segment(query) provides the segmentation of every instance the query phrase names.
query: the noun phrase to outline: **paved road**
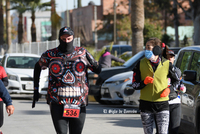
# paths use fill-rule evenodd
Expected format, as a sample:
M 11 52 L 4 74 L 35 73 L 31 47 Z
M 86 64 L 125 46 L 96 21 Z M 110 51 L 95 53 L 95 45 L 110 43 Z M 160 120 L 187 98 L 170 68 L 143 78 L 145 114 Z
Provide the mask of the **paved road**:
M 90 102 L 87 108 L 87 113 L 84 128 L 82 133 L 85 134 L 142 134 L 143 132 L 142 126 L 139 113 L 137 115 L 137 109 L 129 108 L 118 105 L 101 105 L 95 102 Z M 50 115 L 49 108 L 44 98 L 40 99 L 38 103 L 36 103 L 36 107 L 32 110 L 31 105 L 32 101 L 31 96 L 26 96 L 22 97 L 16 96 L 11 95 L 13 100 L 13 103 L 15 107 L 15 111 L 13 115 L 8 117 L 6 112 L 4 115 L 4 124 L 1 129 L 4 134 L 13 134 L 17 133 L 22 134 L 55 134 L 55 132 Z

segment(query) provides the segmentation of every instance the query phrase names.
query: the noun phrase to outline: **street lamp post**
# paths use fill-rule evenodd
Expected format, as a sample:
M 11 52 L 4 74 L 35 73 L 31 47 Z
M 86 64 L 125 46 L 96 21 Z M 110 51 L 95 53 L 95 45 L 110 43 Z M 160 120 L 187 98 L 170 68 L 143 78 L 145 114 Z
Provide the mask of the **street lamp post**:
M 116 42 L 116 0 L 114 0 L 114 45 Z

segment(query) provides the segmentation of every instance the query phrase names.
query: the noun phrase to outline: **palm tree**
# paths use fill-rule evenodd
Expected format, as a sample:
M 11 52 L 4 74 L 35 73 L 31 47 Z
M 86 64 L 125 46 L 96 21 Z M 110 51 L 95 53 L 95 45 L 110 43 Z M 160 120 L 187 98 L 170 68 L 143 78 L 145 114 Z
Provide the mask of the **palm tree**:
M 131 0 L 131 21 L 132 37 L 132 55 L 134 55 L 138 52 L 143 50 L 144 42 L 143 37 L 144 21 L 144 0 Z
M 4 20 L 3 13 L 4 15 L 3 8 L 3 0 L 0 0 L 0 30 L 1 28 L 0 33 L 0 45 L 3 45 L 4 43 L 4 37 L 3 39 L 4 35 Z
M 12 0 L 10 1 L 12 5 L 12 8 L 9 10 L 16 10 L 19 14 L 18 31 L 18 43 L 21 44 L 23 40 L 23 13 L 27 10 L 28 10 L 26 3 L 26 0 Z
M 35 18 L 35 14 L 36 10 L 41 10 L 45 9 L 49 6 L 51 6 L 50 2 L 41 3 L 41 1 L 39 0 L 26 0 L 28 7 L 28 8 L 31 12 L 32 16 L 31 17 L 32 20 L 31 31 L 32 42 L 36 42 L 36 33 Z
M 56 13 L 55 2 L 55 0 L 51 0 L 51 31 L 52 37 L 51 35 L 51 40 L 55 40 L 56 39 L 57 31 L 54 21 L 56 19 L 54 18 Z
M 7 9 L 10 9 L 10 0 L 6 0 L 6 30 L 7 38 L 6 38 L 8 46 L 10 47 L 11 43 L 11 20 L 10 11 Z
M 57 38 L 57 27 L 60 27 L 61 22 L 62 18 L 57 14 L 55 6 L 55 0 L 51 0 L 51 31 L 52 37 L 51 35 L 51 40 L 56 40 Z

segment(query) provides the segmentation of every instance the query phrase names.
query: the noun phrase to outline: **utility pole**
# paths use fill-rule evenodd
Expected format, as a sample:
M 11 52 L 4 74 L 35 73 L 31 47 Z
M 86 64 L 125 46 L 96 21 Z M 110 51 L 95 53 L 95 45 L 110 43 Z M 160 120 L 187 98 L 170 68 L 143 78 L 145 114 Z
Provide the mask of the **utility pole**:
M 76 6 L 76 4 L 75 6 L 76 0 L 74 0 L 74 10 Z
M 116 42 L 116 0 L 114 0 L 114 45 Z
M 67 27 L 70 27 L 70 19 L 68 7 L 68 0 L 66 0 L 67 6 Z
M 95 30 L 95 37 L 94 35 L 95 39 L 95 50 L 97 53 L 97 45 L 98 41 L 97 30 L 97 21 L 96 23 L 97 19 L 97 8 L 95 4 L 94 9 L 94 17 L 95 27 L 94 32 Z
M 174 0 L 173 3 L 174 19 L 174 23 L 175 33 L 175 46 L 178 47 L 179 47 L 179 41 L 178 28 L 178 21 L 177 8 L 177 0 Z

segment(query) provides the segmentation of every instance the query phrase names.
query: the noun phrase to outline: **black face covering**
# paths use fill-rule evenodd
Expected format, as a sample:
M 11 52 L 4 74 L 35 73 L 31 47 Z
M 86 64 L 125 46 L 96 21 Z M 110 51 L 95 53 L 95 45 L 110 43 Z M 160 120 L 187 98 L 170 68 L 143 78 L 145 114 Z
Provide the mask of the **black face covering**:
M 156 55 L 161 55 L 162 51 L 160 47 L 159 46 L 155 46 L 152 51 L 153 51 L 153 54 Z
M 74 50 L 73 41 L 74 39 L 70 42 L 67 43 L 62 40 L 59 38 L 60 45 L 58 47 L 59 50 L 64 53 L 68 54 L 73 52 Z

